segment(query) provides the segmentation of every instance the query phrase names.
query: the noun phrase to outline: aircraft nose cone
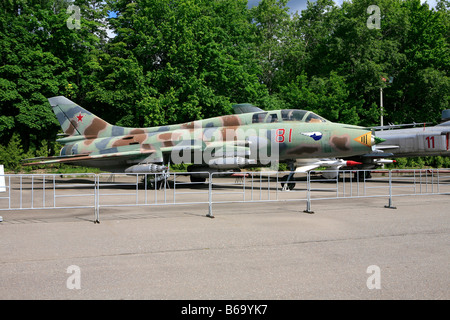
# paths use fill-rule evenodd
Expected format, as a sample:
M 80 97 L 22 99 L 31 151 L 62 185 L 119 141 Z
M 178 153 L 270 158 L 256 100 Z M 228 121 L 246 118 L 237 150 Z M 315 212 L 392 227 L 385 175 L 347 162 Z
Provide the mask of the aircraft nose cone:
M 357 134 L 362 134 L 357 137 L 353 139 L 355 141 L 365 146 L 370 147 L 371 147 L 387 140 L 380 138 L 373 135 L 371 131 L 367 132 L 368 131 L 361 131 Z

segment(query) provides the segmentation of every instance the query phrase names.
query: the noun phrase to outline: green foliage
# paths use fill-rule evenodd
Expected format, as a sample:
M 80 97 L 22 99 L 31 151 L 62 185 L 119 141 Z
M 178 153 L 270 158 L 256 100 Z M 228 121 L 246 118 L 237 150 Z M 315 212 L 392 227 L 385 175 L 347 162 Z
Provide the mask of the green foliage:
M 177 172 L 187 172 L 188 164 L 182 163 L 180 164 L 170 164 L 170 171 Z
M 48 173 L 53 174 L 61 174 L 82 173 L 94 173 L 94 174 L 103 172 L 100 169 L 96 168 L 86 167 L 82 167 L 76 166 L 76 167 L 68 165 L 58 165 L 48 169 Z
M 66 10 L 71 1 L 52 1 L 48 0 L 36 1 L 17 0 L 19 1 L 3 1 L 0 5 L 0 105 L 1 109 L 0 126 L 0 138 L 4 140 L 11 138 L 13 132 L 19 133 L 22 138 L 25 150 L 42 139 L 53 139 L 59 128 L 58 123 L 48 104 L 47 98 L 56 95 L 66 95 L 72 98 L 76 98 L 83 77 L 82 70 L 91 52 L 98 46 L 101 33 L 99 28 L 93 28 L 93 21 L 86 19 L 99 9 L 92 10 L 96 1 L 78 1 L 74 3 L 82 8 L 82 30 L 70 30 L 65 23 L 70 16 Z M 95 36 L 92 32 L 98 32 Z
M 324 78 L 314 77 L 308 81 L 306 74 L 303 73 L 297 77 L 297 79 L 281 89 L 282 94 L 289 108 L 293 108 L 310 110 L 320 114 L 325 115 L 328 120 L 336 122 L 342 122 L 352 124 L 358 124 L 358 119 L 357 108 L 348 103 L 349 92 L 345 83 L 344 78 L 332 72 L 329 77 Z
M 450 168 L 450 157 L 434 156 L 436 157 L 421 157 L 401 158 L 397 158 L 395 164 L 390 164 L 385 167 L 391 169 L 397 169 L 420 168 L 420 169 L 427 168 Z
M 134 127 L 163 125 L 183 122 L 230 113 L 232 103 L 254 103 L 265 109 L 299 108 L 312 110 L 333 121 L 369 126 L 379 124 L 381 86 L 384 94 L 385 122 L 399 123 L 422 122 L 439 122 L 441 111 L 450 107 L 450 81 L 448 75 L 450 68 L 450 8 L 448 0 L 439 0 L 435 10 L 417 0 L 361 0 L 345 1 L 339 6 L 332 0 L 309 1 L 306 9 L 296 14 L 289 13 L 288 0 L 261 0 L 257 6 L 248 9 L 247 0 L 106 0 L 9 0 L 0 2 L 0 139 L 14 143 L 21 139 L 23 151 L 16 149 L 16 155 L 55 153 L 54 137 L 60 129 L 46 98 L 63 94 L 113 124 Z M 378 5 L 381 12 L 381 29 L 370 29 L 366 26 L 368 5 Z M 81 9 L 81 29 L 70 29 L 66 24 L 72 13 L 66 10 L 71 3 Z M 382 82 L 381 77 L 394 77 L 393 83 Z M 446 165 L 447 158 L 436 160 L 435 165 Z M 427 166 L 426 160 L 414 163 Z M 1 149 L 3 154 L 9 145 Z
M 4 165 L 6 171 L 12 171 L 17 172 L 21 170 L 21 161 L 24 157 L 24 151 L 22 147 L 21 139 L 17 133 L 14 133 L 11 139 L 6 147 L 0 146 L 0 164 Z
M 110 18 L 109 22 L 117 36 L 110 40 L 106 46 L 110 54 L 110 62 L 104 62 L 115 66 L 104 73 L 105 79 L 96 90 L 89 93 L 89 97 L 98 97 L 107 92 L 109 99 L 102 99 L 105 103 L 119 106 L 118 110 L 125 110 L 134 122 L 128 124 L 150 126 L 183 122 L 230 113 L 231 101 L 254 101 L 264 93 L 264 86 L 260 84 L 257 75 L 258 63 L 251 49 L 254 45 L 252 31 L 254 27 L 250 22 L 245 0 L 200 1 L 182 0 L 175 2 L 168 2 L 164 0 L 148 1 L 141 0 L 133 2 L 112 0 L 108 2 L 112 10 L 117 12 L 117 18 Z

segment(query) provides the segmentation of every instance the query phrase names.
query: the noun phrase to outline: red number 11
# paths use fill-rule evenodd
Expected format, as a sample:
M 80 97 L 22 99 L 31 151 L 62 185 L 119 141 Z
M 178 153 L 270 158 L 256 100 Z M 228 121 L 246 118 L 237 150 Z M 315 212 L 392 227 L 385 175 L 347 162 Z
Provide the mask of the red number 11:
M 435 147 L 435 145 L 434 136 L 430 136 L 432 137 L 426 137 L 426 139 L 428 143 L 428 148 L 436 148 Z M 431 146 L 432 144 L 432 147 Z

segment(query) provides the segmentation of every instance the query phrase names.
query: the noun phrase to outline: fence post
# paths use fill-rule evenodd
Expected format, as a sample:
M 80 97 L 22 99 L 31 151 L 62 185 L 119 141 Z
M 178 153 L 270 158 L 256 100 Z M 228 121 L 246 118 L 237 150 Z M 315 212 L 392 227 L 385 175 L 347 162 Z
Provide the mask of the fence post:
M 209 183 L 208 200 L 208 213 L 206 216 L 210 218 L 214 218 L 214 216 L 212 210 L 212 174 L 214 173 L 209 172 L 208 185 Z
M 437 194 L 441 193 L 440 192 L 440 182 L 439 167 L 437 170 Z
M 386 208 L 397 209 L 396 207 L 392 205 L 392 170 L 389 170 L 389 202 L 387 206 L 384 207 Z
M 94 222 L 95 224 L 99 224 L 100 223 L 99 218 L 99 184 L 100 176 L 97 174 L 95 174 L 94 177 L 94 212 L 95 218 Z
M 303 211 L 306 213 L 313 214 L 314 212 L 315 211 L 311 211 L 311 204 L 310 193 L 311 189 L 310 180 L 310 171 L 308 171 L 307 174 L 307 203 L 306 210 Z

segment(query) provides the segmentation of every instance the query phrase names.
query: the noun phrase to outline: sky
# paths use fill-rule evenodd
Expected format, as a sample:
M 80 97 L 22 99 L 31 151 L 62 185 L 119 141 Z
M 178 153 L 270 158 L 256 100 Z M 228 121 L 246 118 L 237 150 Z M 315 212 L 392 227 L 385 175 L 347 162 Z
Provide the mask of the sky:
M 290 8 L 292 12 L 300 11 L 306 9 L 307 4 L 307 0 L 290 0 L 288 3 L 288 7 Z M 249 7 L 253 7 L 253 6 L 258 4 L 260 0 L 248 0 L 248 3 Z M 343 0 L 338 0 L 341 1 Z

